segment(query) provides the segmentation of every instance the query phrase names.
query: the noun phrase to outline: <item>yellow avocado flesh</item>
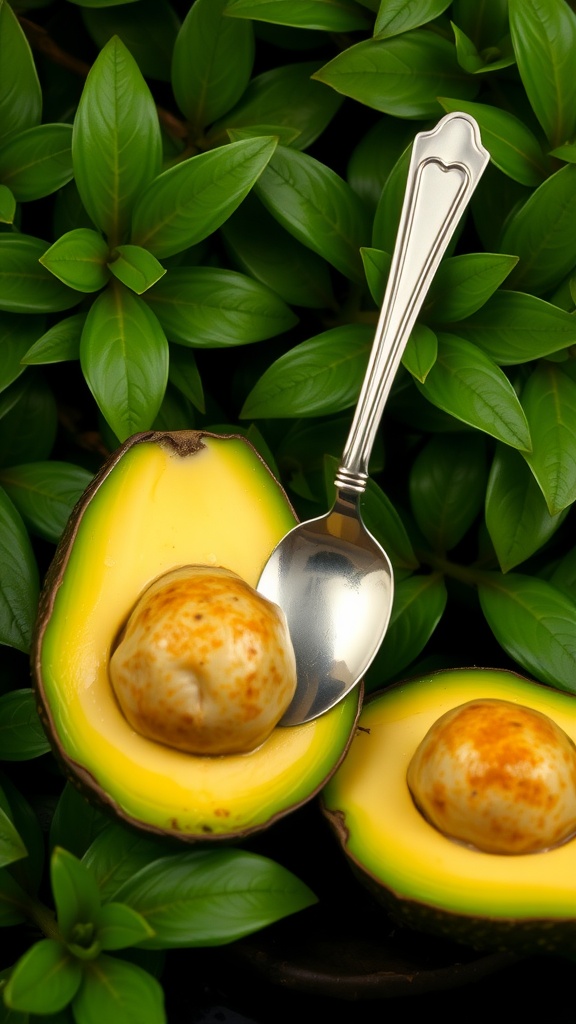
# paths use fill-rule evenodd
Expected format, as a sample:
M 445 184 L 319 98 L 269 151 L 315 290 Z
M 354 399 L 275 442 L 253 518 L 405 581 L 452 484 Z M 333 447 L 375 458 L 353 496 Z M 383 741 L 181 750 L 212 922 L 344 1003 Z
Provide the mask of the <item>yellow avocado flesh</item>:
M 440 716 L 466 702 L 486 698 L 505 700 L 535 709 L 550 718 L 574 740 L 576 736 L 576 698 L 502 670 L 472 669 L 441 672 L 397 685 L 367 701 L 359 717 L 358 730 L 345 759 L 322 793 L 323 808 L 329 819 L 339 823 L 338 830 L 352 863 L 374 883 L 371 888 L 380 886 L 398 900 L 412 901 L 430 908 L 480 919 L 570 921 L 576 916 L 576 838 L 542 852 L 517 855 L 487 853 L 453 841 L 430 824 L 415 806 L 406 781 L 407 768 L 421 741 Z
M 222 565 L 255 586 L 271 549 L 296 520 L 285 494 L 251 446 L 240 437 L 218 437 L 202 434 L 202 447 L 184 456 L 167 444 L 145 439 L 129 444 L 76 518 L 76 528 L 60 558 L 63 566 L 40 619 L 33 660 L 37 689 L 49 731 L 62 756 L 80 780 L 112 803 L 124 817 L 140 826 L 184 837 L 216 837 L 256 830 L 314 794 L 342 757 L 358 713 L 357 693 L 324 716 L 303 726 L 275 729 L 269 739 L 253 753 L 219 757 L 195 756 L 146 739 L 129 727 L 112 692 L 108 671 L 110 653 L 120 629 L 143 589 L 162 573 L 184 564 Z

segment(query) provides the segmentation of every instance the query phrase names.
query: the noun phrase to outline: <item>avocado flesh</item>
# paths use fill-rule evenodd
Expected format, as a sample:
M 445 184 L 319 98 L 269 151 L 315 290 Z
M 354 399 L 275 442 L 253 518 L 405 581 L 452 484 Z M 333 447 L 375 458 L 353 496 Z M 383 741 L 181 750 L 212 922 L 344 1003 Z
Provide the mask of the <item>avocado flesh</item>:
M 443 671 L 395 685 L 366 700 L 358 722 L 358 730 L 345 759 L 321 793 L 322 810 L 334 830 L 355 873 L 392 915 L 404 924 L 486 949 L 515 949 L 530 953 L 544 950 L 565 952 L 576 947 L 576 837 L 554 848 L 531 854 L 509 855 L 487 853 L 459 843 L 438 831 L 417 809 L 405 780 L 410 760 L 429 729 L 442 714 L 469 701 L 484 698 L 503 699 L 533 708 L 548 716 L 576 742 L 576 698 L 504 670 L 466 669 Z
M 33 676 L 46 729 L 71 778 L 134 825 L 187 839 L 234 837 L 259 830 L 313 796 L 342 759 L 354 728 L 360 697 L 359 692 L 314 722 L 293 728 L 277 728 L 260 748 L 249 754 L 214 757 L 191 755 L 143 738 L 129 726 L 114 697 L 108 673 L 109 656 L 118 633 L 142 590 L 159 575 L 181 564 L 221 565 L 237 573 L 254 587 L 272 547 L 296 521 L 285 492 L 245 438 L 184 431 L 135 435 L 106 465 L 75 510 L 46 579 L 33 646 Z

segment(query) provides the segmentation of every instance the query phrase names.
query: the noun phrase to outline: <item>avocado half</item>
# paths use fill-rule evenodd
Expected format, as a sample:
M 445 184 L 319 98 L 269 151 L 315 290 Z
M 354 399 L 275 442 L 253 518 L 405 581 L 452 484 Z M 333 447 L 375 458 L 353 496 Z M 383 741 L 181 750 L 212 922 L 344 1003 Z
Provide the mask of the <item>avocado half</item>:
M 255 586 L 270 551 L 297 519 L 285 492 L 251 444 L 243 436 L 194 431 L 140 433 L 128 439 L 106 462 L 75 508 L 51 564 L 42 591 L 32 650 L 32 674 L 41 717 L 55 752 L 69 778 L 90 797 L 136 827 L 188 841 L 234 839 L 258 832 L 315 796 L 343 758 L 354 732 L 362 695 L 361 689 L 315 721 L 291 728 L 276 727 L 264 744 L 246 755 L 195 756 L 142 737 L 129 726 L 115 698 L 108 674 L 109 658 L 118 633 L 143 589 L 157 576 L 177 566 L 189 564 L 224 566 Z
M 406 775 L 411 758 L 432 725 L 447 712 L 469 701 L 490 697 L 516 703 L 546 714 L 576 743 L 576 698 L 507 670 L 469 668 L 440 671 L 394 685 L 367 698 L 359 718 L 357 732 L 346 758 L 321 793 L 320 805 L 355 874 L 398 923 L 486 950 L 512 950 L 526 954 L 548 952 L 573 955 L 576 948 L 576 838 L 538 853 L 516 855 L 487 853 L 457 842 L 437 830 L 419 811 L 407 786 Z

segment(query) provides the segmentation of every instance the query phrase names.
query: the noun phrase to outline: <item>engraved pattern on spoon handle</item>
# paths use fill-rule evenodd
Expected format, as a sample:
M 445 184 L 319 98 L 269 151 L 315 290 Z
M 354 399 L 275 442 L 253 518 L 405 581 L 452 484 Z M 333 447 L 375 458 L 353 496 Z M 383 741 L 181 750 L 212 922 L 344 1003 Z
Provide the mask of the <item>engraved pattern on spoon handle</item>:
M 478 126 L 473 118 L 466 114 L 457 112 L 444 116 L 432 131 L 420 133 L 415 137 L 408 173 L 406 189 L 389 276 L 366 373 L 345 448 L 335 479 L 336 487 L 343 492 L 361 494 L 367 485 L 369 459 L 387 399 L 407 342 L 433 277 L 464 210 L 489 160 L 489 154 L 481 144 Z

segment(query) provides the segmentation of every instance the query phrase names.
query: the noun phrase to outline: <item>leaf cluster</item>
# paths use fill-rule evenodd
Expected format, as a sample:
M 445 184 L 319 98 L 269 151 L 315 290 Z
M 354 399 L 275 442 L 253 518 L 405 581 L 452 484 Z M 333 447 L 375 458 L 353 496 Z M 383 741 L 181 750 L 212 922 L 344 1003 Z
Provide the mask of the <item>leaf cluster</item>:
M 576 491 L 576 12 L 568 0 L 215 0 L 0 0 L 0 639 L 6 662 L 0 696 L 0 755 L 14 778 L 25 762 L 51 758 L 29 688 L 27 661 L 43 573 L 74 505 L 107 454 L 136 430 L 194 427 L 246 433 L 278 475 L 301 518 L 322 513 L 331 501 L 334 477 L 364 373 L 389 270 L 413 138 L 452 110 L 474 116 L 491 160 L 421 310 L 384 412 L 363 504 L 365 522 L 390 553 L 396 578 L 391 628 L 365 680 L 369 691 L 428 665 L 474 664 L 511 667 L 566 691 L 576 691 L 576 558 L 571 527 Z M 209 857 L 170 852 L 169 863 L 143 843 L 132 882 L 103 884 L 106 843 L 121 842 L 113 829 L 75 853 L 71 826 L 50 845 L 46 859 L 53 918 L 14 871 L 38 860 L 9 807 L 1 804 L 5 925 L 34 919 L 42 935 L 6 979 L 5 1002 L 16 1012 L 35 1015 L 34 986 L 51 992 L 50 1013 L 104 1019 L 104 992 L 124 991 L 155 1020 L 162 1016 L 159 988 L 117 950 L 176 945 L 217 940 L 201 930 L 204 910 L 196 905 L 187 925 L 159 919 L 155 897 L 183 872 L 218 883 L 232 864 L 230 852 Z M 275 916 L 269 908 L 256 923 L 247 904 L 229 899 L 227 913 L 257 928 Z M 307 902 L 297 885 L 293 903 L 268 903 L 287 913 Z M 233 869 L 241 879 L 252 871 L 236 850 Z

